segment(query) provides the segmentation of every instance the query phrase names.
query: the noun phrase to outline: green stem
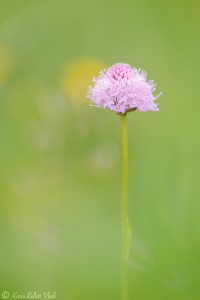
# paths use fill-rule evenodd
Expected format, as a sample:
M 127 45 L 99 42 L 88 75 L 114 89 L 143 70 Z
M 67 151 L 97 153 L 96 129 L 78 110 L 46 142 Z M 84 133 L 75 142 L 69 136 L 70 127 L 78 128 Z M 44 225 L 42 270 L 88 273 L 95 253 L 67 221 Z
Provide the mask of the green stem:
M 121 115 L 121 162 L 122 176 L 121 181 L 122 179 L 121 185 L 122 183 L 121 206 L 121 296 L 122 300 L 128 300 L 128 293 L 127 272 L 127 266 L 129 253 L 130 233 L 130 228 L 128 218 L 128 207 L 127 203 L 128 189 L 128 147 L 127 128 L 126 115 Z

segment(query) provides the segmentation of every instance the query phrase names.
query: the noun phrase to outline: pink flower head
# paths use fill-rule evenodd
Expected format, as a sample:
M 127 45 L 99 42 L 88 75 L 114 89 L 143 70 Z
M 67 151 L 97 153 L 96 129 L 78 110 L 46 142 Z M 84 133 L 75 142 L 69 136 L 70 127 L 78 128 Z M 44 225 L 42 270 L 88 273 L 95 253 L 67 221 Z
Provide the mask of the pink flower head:
M 101 71 L 99 77 L 93 79 L 94 85 L 89 87 L 88 97 L 97 107 L 101 107 L 112 110 L 118 114 L 124 114 L 129 111 L 135 110 L 142 111 L 157 111 L 159 110 L 156 103 L 154 102 L 160 95 L 154 97 L 153 93 L 155 89 L 155 85 L 153 81 L 147 81 L 147 74 L 139 69 L 132 68 L 129 64 L 118 63 L 105 70 Z

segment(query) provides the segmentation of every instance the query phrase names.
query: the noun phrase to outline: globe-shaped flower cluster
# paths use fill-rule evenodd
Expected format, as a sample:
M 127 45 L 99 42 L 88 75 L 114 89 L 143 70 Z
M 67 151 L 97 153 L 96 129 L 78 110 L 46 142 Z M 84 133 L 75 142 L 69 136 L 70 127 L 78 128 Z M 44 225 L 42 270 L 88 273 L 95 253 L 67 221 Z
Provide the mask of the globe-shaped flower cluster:
M 147 80 L 147 74 L 143 71 L 139 69 L 132 68 L 129 64 L 118 63 L 105 70 L 101 71 L 99 77 L 93 79 L 94 85 L 89 87 L 88 96 L 92 103 L 98 107 L 102 107 L 107 109 L 112 110 L 118 114 L 125 114 L 130 111 L 137 110 L 142 112 L 149 111 L 158 111 L 158 104 L 154 101 L 161 95 L 154 96 L 153 93 L 155 90 L 155 82 Z

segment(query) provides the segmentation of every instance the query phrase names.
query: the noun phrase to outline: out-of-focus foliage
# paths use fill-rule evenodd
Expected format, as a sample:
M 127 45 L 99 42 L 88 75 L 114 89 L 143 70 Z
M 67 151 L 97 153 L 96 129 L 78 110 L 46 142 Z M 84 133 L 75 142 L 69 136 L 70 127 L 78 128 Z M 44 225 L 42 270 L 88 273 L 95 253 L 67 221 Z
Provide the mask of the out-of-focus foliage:
M 200 3 L 196 1 L 129 0 L 120 2 L 103 0 L 97 2 L 90 0 L 80 1 L 42 0 L 0 0 L 0 244 L 0 293 L 4 291 L 24 293 L 28 291 L 55 291 L 58 299 L 83 300 L 120 300 L 119 267 L 120 232 L 120 176 L 119 119 L 114 113 L 88 106 L 85 94 L 93 76 L 103 67 L 121 61 L 148 71 L 150 77 L 158 83 L 157 91 L 163 91 L 159 113 L 130 113 L 128 117 L 129 133 L 129 211 L 133 234 L 129 272 L 130 299 L 143 300 L 195 300 L 200 299 L 200 290 L 199 286 L 200 268 L 199 172 L 200 164 L 199 117 L 200 101 L 199 77 L 200 61 L 200 41 L 199 37 L 200 23 Z

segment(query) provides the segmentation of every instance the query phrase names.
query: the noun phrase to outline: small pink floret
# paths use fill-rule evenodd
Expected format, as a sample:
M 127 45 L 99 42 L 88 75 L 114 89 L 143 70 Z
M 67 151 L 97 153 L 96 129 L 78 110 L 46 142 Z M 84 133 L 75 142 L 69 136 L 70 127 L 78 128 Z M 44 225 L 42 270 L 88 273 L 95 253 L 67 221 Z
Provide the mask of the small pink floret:
M 128 79 L 131 75 L 132 71 L 132 68 L 128 65 L 120 63 L 118 64 L 116 64 L 109 68 L 107 73 L 109 74 L 107 75 L 116 80 Z
M 118 114 L 124 114 L 129 111 L 137 109 L 139 111 L 158 111 L 158 105 L 154 102 L 160 95 L 156 96 L 152 95 L 155 90 L 155 85 L 153 81 L 147 81 L 146 73 L 138 69 L 132 68 L 130 65 L 122 63 L 118 63 L 105 70 L 101 71 L 99 77 L 94 79 L 94 85 L 90 87 L 89 86 L 88 97 L 96 106 L 101 107 L 112 110 Z

